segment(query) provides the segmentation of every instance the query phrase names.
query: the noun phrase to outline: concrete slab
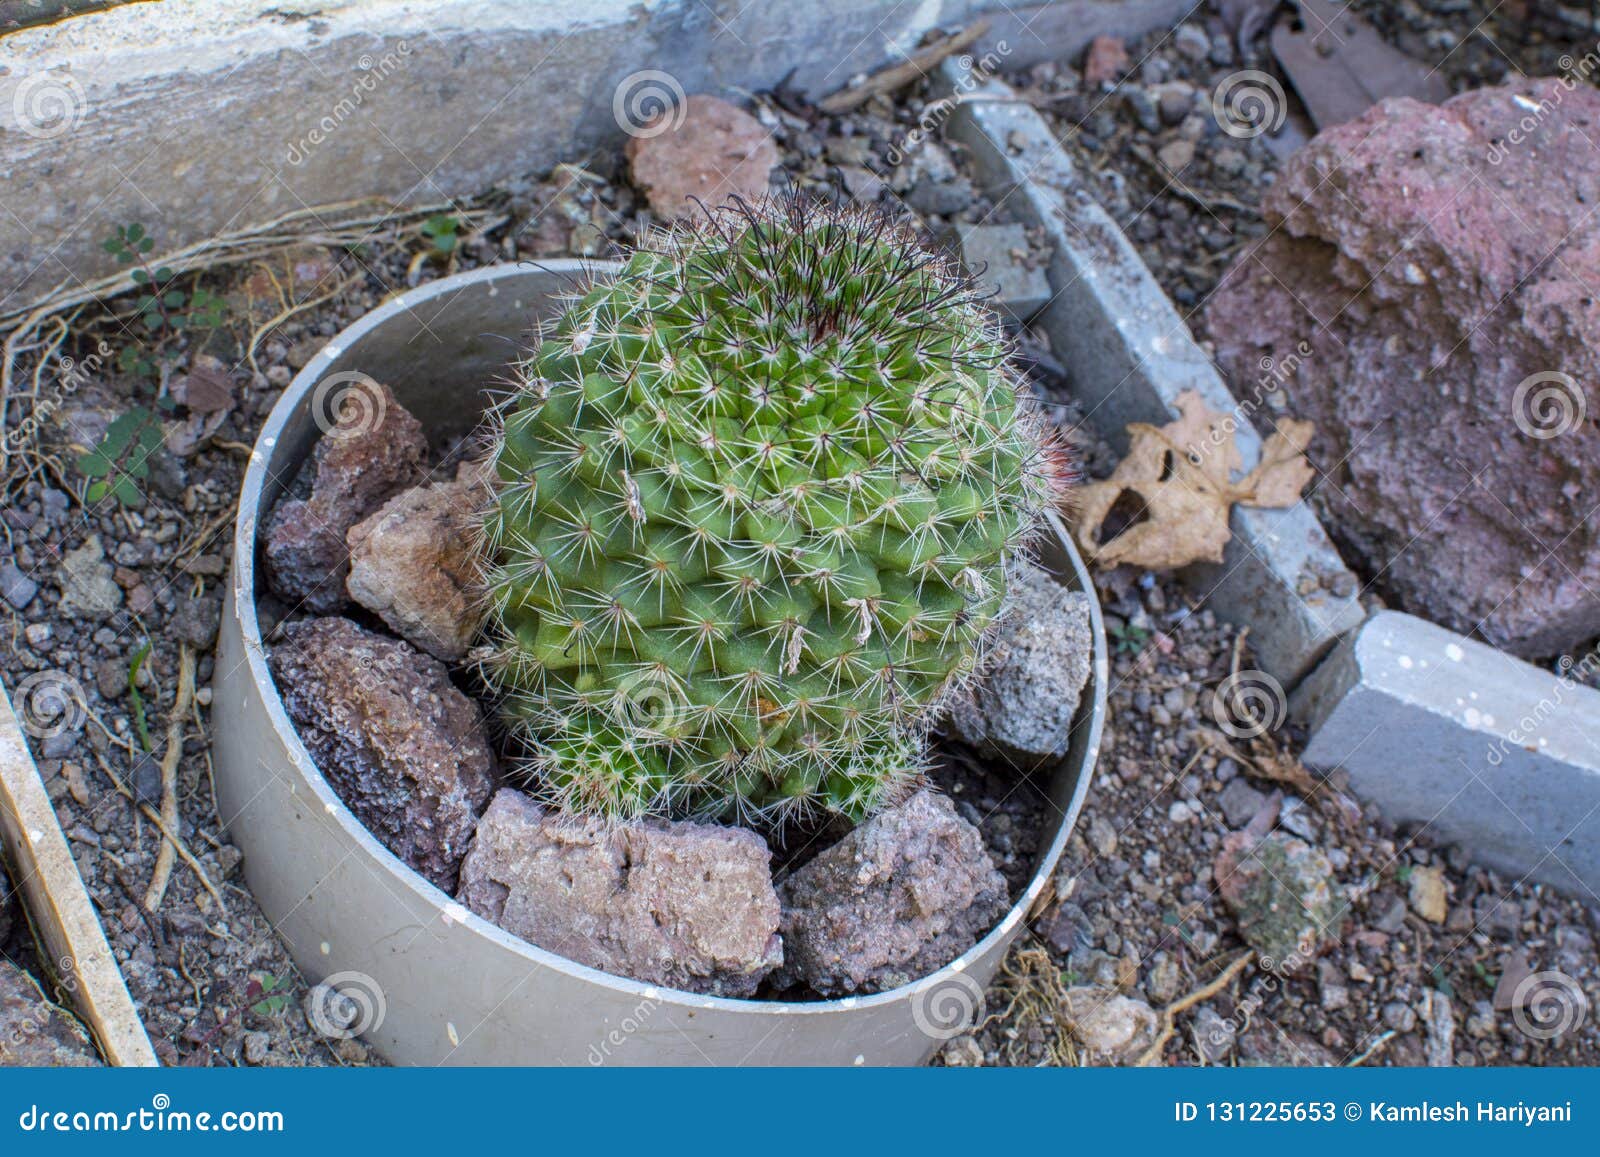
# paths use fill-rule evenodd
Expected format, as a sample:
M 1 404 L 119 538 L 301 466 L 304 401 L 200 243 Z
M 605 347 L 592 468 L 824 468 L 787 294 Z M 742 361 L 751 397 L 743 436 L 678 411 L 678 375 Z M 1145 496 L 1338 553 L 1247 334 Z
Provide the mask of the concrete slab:
M 1193 0 L 1067 0 L 1017 5 L 995 0 L 808 0 L 803 4 L 723 0 L 307 0 L 287 6 L 277 0 L 165 0 L 88 13 L 0 36 L 0 315 L 56 285 L 108 272 L 116 265 L 98 246 L 120 223 L 142 222 L 163 248 L 180 246 L 302 208 L 372 196 L 414 205 L 474 193 L 514 176 L 594 154 L 602 166 L 616 154 L 630 123 L 672 106 L 686 93 L 736 94 L 788 83 L 819 96 L 910 52 L 930 29 L 964 26 L 987 14 L 991 30 L 973 49 L 1013 68 L 1079 52 L 1092 36 L 1110 31 L 1129 36 L 1181 19 Z
M 1355 793 L 1377 804 L 1391 820 L 1426 824 L 1433 839 L 1461 844 L 1477 859 L 1519 880 L 1526 877 L 1578 895 L 1600 894 L 1600 693 L 1581 684 L 1581 677 L 1600 669 L 1600 653 L 1558 676 L 1408 614 L 1381 611 L 1338 647 L 1291 697 L 1291 713 L 1312 728 L 1303 762 L 1318 769 L 1345 768 Z
M 1176 416 L 1175 399 L 1186 390 L 1196 390 L 1213 410 L 1230 415 L 1246 472 L 1260 459 L 1261 439 L 1252 422 L 1260 400 L 1237 401 L 1120 228 L 1082 185 L 1071 162 L 1035 109 L 1015 101 L 1004 82 L 983 78 L 953 60 L 940 67 L 944 91 L 961 97 L 949 119 L 949 135 L 966 145 L 989 192 L 1026 225 L 1045 227 L 1056 250 L 1047 271 L 1054 295 L 1036 319 L 1071 375 L 1074 391 L 1098 431 L 1122 449 L 1126 424 L 1137 421 L 1161 424 Z M 1251 641 L 1262 669 L 1288 688 L 1304 676 L 1344 632 L 1359 626 L 1364 614 L 1354 594 L 1359 588 L 1308 506 L 1301 504 L 1282 511 L 1235 507 L 1230 524 L 1234 535 L 1221 565 L 1190 568 L 1183 577 L 1221 616 L 1252 625 Z
M 957 226 L 963 267 L 978 283 L 992 305 L 1019 323 L 1027 322 L 1049 303 L 1053 294 L 1046 267 L 1047 256 L 1032 251 L 1025 226 L 1018 224 L 996 225 L 981 224 Z

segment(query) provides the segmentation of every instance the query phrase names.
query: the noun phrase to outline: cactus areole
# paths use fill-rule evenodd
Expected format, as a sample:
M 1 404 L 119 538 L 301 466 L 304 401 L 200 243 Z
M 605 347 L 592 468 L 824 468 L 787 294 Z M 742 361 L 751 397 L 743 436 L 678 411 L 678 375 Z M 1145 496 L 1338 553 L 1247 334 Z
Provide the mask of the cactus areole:
M 981 642 L 1003 600 L 1008 556 L 1027 545 L 1053 485 L 1037 428 L 1006 365 L 1006 342 L 968 283 L 884 216 L 787 202 L 713 210 L 702 223 L 655 236 L 631 256 L 620 275 L 579 295 L 521 367 L 519 387 L 499 410 L 494 502 L 482 523 L 491 634 L 486 666 L 509 723 L 528 740 L 538 788 L 566 810 L 615 816 L 707 814 L 757 822 L 820 809 L 859 819 L 894 801 L 920 777 L 924 734 L 943 695 L 975 668 Z

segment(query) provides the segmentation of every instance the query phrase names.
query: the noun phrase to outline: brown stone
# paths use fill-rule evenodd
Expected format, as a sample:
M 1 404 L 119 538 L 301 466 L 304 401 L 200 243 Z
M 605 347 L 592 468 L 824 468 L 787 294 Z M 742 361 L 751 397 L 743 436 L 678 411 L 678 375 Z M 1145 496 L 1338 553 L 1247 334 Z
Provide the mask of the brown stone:
M 1083 68 L 1084 82 L 1092 89 L 1116 82 L 1128 68 L 1130 58 L 1125 43 L 1119 38 L 1108 35 L 1094 37 L 1086 51 Z
M 477 820 L 495 788 L 493 760 L 478 708 L 451 684 L 444 665 L 405 643 L 375 635 L 340 617 L 290 623 L 269 660 L 286 711 L 327 782 L 358 818 L 388 849 L 439 887 L 451 892 Z
M 691 218 L 702 212 L 692 197 L 713 208 L 735 195 L 751 202 L 767 195 L 770 171 L 778 164 L 779 154 L 769 131 L 753 117 L 721 99 L 704 95 L 689 96 L 681 107 L 663 114 L 629 139 L 625 150 L 634 182 L 646 191 L 652 210 L 666 218 Z
M 1529 657 L 1546 657 L 1600 633 L 1600 524 L 1587 516 L 1600 484 L 1594 381 L 1600 380 L 1600 308 L 1586 283 L 1600 260 L 1600 167 L 1594 163 L 1600 92 L 1546 78 L 1475 90 L 1436 106 L 1407 99 L 1385 100 L 1354 121 L 1323 132 L 1291 159 L 1262 203 L 1269 235 L 1245 252 L 1209 302 L 1206 319 L 1221 363 L 1240 399 L 1261 401 L 1281 386 L 1288 411 L 1318 426 L 1310 457 L 1327 476 L 1316 492 L 1344 552 L 1405 610 Z
M 606 972 L 685 991 L 739 997 L 753 995 L 763 978 L 783 960 L 778 932 L 779 905 L 770 880 L 768 847 L 753 831 L 687 822 L 648 821 L 618 826 L 599 820 L 550 815 L 518 791 L 502 788 L 484 815 L 461 873 L 459 898 L 469 909 L 539 947 Z
M 351 569 L 345 585 L 353 601 L 377 614 L 395 633 L 439 658 L 454 662 L 465 655 L 480 621 L 476 555 L 473 547 L 474 517 L 486 492 L 480 465 L 463 465 L 456 479 L 401 491 L 347 533 Z
M 349 529 L 397 491 L 422 481 L 427 447 L 420 423 L 400 405 L 387 385 L 362 382 L 349 386 L 351 396 L 340 409 L 333 427 L 316 445 L 308 467 L 312 476 L 309 498 L 289 497 L 280 502 L 266 523 L 264 557 L 268 584 L 281 599 L 318 614 L 330 614 L 346 605 L 344 582 L 350 565 L 346 537 Z

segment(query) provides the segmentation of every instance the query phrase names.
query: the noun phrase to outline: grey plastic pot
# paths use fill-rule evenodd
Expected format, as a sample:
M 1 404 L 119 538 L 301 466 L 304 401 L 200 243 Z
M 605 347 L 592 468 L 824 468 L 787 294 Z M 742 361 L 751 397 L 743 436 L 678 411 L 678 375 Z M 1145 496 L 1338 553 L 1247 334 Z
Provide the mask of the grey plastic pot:
M 1107 665 L 1098 607 L 1092 611 L 1096 658 L 1067 757 L 1056 769 L 1033 777 L 1052 811 L 1031 885 L 1001 923 L 961 958 L 923 980 L 892 991 L 851 999 L 801 1003 L 731 1000 L 660 989 L 584 967 L 524 942 L 471 913 L 398 860 L 361 825 L 328 786 L 289 722 L 269 674 L 256 611 L 259 525 L 316 441 L 318 387 L 333 375 L 356 370 L 386 383 L 440 442 L 471 430 L 533 319 L 583 279 L 585 263 L 561 259 L 538 266 L 500 266 L 450 277 L 401 295 L 341 333 L 298 374 L 265 422 L 246 474 L 238 514 L 231 589 L 221 632 L 213 701 L 217 801 L 232 840 L 243 850 L 247 883 L 306 976 L 348 992 L 358 1007 L 357 1029 L 390 1062 L 402 1064 L 916 1064 L 973 1021 L 985 987 L 1055 867 L 1087 792 L 1098 749 L 1106 699 Z M 1058 524 L 1043 559 L 1067 587 L 1093 592 L 1082 565 Z

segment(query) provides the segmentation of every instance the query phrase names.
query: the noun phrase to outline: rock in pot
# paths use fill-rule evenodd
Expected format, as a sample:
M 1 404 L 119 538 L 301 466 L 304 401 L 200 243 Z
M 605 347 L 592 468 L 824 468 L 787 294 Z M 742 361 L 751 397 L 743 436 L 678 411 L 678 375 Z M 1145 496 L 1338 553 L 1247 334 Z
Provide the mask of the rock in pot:
M 349 558 L 346 537 L 351 528 L 397 490 L 422 480 L 427 446 L 420 423 L 400 405 L 388 387 L 363 378 L 340 404 L 337 421 L 318 442 L 309 462 L 311 483 L 308 497 L 287 497 L 275 508 L 266 526 L 264 558 L 269 585 L 281 598 L 318 614 L 334 613 L 344 605 Z
M 825 995 L 894 988 L 939 969 L 965 951 L 992 927 L 1008 905 L 1006 883 L 986 853 L 980 833 L 958 815 L 949 799 L 926 788 L 865 823 L 790 875 L 780 887 L 785 964 L 780 983 L 802 981 Z
M 1093 647 L 1088 595 L 1066 590 L 1051 575 L 1029 564 L 1021 564 L 1010 575 L 1009 608 L 991 645 L 981 677 L 952 704 L 949 722 L 954 736 L 987 754 L 1028 768 L 1065 755 L 1082 690 L 1088 679 Z
M 784 956 L 777 932 L 780 908 L 770 880 L 768 848 L 751 830 L 684 822 L 646 821 L 618 826 L 599 819 L 551 815 L 519 791 L 502 788 L 483 817 L 462 871 L 458 898 L 473 911 L 537 946 L 603 971 L 686 991 L 736 997 L 749 997 Z
M 479 815 L 495 787 L 493 760 L 478 708 L 451 684 L 444 665 L 404 643 L 373 634 L 342 618 L 322 618 L 289 625 L 269 656 L 286 711 L 328 782 L 359 819 L 392 852 L 439 887 L 451 891 Z
M 354 601 L 378 615 L 396 634 L 441 659 L 455 662 L 465 656 L 479 621 L 471 518 L 485 492 L 481 465 L 469 463 L 461 466 L 456 478 L 402 491 L 350 529 L 347 538 L 350 560 L 347 590 Z

